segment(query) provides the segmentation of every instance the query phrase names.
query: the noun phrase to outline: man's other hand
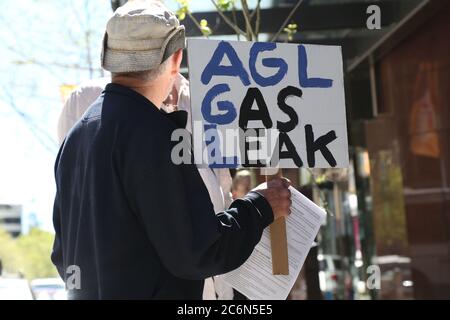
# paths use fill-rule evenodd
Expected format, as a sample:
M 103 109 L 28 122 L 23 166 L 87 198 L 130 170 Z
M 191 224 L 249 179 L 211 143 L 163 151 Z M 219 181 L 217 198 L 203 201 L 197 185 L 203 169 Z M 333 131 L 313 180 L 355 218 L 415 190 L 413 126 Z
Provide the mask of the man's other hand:
M 263 195 L 267 201 L 268 201 L 272 208 L 274 216 L 274 220 L 278 219 L 278 218 L 287 216 L 290 214 L 291 200 L 291 193 L 289 189 L 290 183 L 289 179 L 283 178 L 277 178 L 265 183 L 261 184 L 254 189 L 253 190 Z

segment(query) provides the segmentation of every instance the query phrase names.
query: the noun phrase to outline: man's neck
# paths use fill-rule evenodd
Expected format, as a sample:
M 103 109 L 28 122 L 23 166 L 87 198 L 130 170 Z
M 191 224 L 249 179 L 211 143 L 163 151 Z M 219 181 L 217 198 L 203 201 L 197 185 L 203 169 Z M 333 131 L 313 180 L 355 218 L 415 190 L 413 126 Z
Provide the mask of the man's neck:
M 144 82 L 140 80 L 136 79 L 121 77 L 115 77 L 112 79 L 112 83 L 122 85 L 131 89 L 137 92 L 147 98 L 151 102 L 159 109 L 160 109 L 162 105 L 165 98 L 161 93 L 164 92 L 164 89 L 157 85 L 157 81 L 151 82 L 153 83 L 148 82 Z

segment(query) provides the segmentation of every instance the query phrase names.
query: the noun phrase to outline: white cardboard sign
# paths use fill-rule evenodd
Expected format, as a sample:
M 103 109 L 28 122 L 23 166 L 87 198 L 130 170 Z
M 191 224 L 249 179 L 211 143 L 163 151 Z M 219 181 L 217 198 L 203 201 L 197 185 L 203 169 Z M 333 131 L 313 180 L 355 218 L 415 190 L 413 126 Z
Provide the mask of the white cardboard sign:
M 328 168 L 348 166 L 348 148 L 341 46 L 331 46 L 256 42 L 224 41 L 201 39 L 189 39 L 187 47 L 191 96 L 194 158 L 197 164 L 217 168 L 256 167 L 260 166 L 285 168 L 306 167 Z

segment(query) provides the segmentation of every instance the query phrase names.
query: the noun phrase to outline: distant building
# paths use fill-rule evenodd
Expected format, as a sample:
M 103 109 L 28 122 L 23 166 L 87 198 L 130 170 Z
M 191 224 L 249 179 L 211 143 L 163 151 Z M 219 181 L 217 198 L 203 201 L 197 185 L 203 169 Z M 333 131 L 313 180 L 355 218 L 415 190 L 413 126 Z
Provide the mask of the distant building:
M 8 232 L 14 237 L 16 237 L 21 234 L 22 226 L 22 217 L 21 219 L 22 211 L 22 205 L 4 204 L 0 204 L 0 228 L 4 228 Z

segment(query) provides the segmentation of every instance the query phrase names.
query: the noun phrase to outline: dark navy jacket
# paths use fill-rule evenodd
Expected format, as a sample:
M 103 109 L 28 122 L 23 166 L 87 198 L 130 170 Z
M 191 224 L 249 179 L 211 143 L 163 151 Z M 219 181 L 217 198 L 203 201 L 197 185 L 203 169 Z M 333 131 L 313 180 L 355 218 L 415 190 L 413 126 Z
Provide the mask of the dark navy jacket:
M 81 288 L 69 290 L 69 298 L 81 299 L 202 299 L 203 279 L 230 271 L 244 263 L 261 237 L 263 229 L 273 221 L 273 215 L 270 205 L 260 193 L 252 192 L 243 199 L 234 201 L 228 210 L 215 215 L 209 194 L 194 164 L 175 165 L 171 160 L 171 150 L 175 142 L 171 142 L 171 133 L 187 118 L 183 111 L 168 114 L 161 111 L 142 95 L 128 88 L 115 84 L 108 84 L 102 95 L 89 109 L 69 133 L 59 152 L 55 166 L 57 191 L 54 206 L 54 224 L 56 235 L 51 258 L 62 278 L 76 285 L 72 264 L 79 267 Z

